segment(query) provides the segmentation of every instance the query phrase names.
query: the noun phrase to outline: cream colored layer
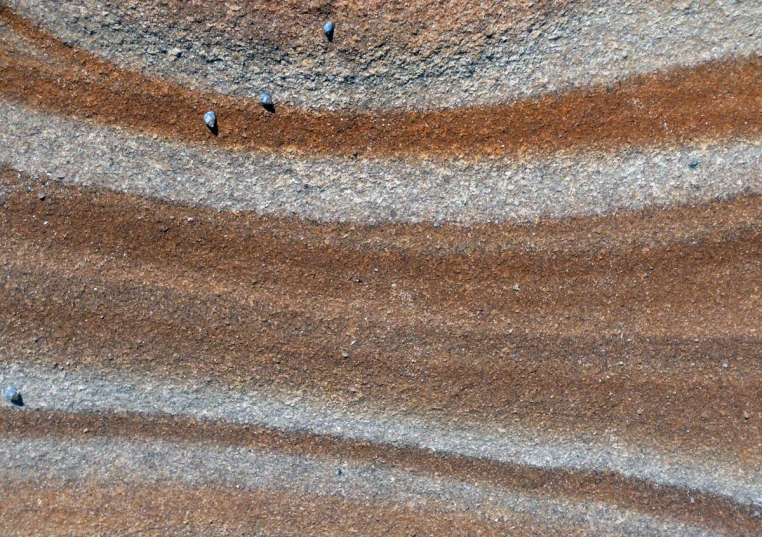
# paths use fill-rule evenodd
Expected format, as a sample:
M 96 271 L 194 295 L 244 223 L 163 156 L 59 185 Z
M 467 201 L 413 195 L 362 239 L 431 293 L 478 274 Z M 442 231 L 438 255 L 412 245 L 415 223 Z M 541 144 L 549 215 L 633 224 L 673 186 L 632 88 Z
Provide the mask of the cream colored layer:
M 187 146 L 117 128 L 100 128 L 88 123 L 37 112 L 6 102 L 0 110 L 0 156 L 16 169 L 71 184 L 92 186 L 222 209 L 249 210 L 264 215 L 295 216 L 322 221 L 472 223 L 507 221 L 527 221 L 542 217 L 560 218 L 606 213 L 657 205 L 707 201 L 744 192 L 762 192 L 762 156 L 760 140 L 742 140 L 678 147 L 656 147 L 605 153 L 557 153 L 551 157 L 522 160 L 507 158 L 476 161 L 407 158 L 391 159 L 311 158 L 287 154 L 211 150 L 206 148 Z

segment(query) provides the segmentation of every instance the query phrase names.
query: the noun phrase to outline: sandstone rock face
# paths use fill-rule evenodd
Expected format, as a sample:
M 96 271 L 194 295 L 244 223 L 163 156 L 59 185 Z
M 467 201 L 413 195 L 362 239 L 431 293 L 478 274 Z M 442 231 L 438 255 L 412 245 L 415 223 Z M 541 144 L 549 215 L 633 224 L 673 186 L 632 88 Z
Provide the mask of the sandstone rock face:
M 0 414 L 6 441 L 0 445 L 0 472 L 6 485 L 0 520 L 20 534 L 323 535 L 756 535 L 762 532 L 762 380 L 760 292 L 762 266 L 762 6 L 757 2 L 486 2 L 104 1 L 34 2 L 0 1 L 0 383 L 24 396 L 22 405 L 6 400 Z

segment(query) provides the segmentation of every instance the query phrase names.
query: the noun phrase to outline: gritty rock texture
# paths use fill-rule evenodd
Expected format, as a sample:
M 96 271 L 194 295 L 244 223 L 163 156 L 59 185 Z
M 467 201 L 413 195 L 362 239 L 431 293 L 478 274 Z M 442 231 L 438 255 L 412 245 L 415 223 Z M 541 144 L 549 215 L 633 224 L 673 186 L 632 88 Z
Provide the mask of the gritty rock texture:
M 178 383 L 176 379 L 162 377 L 113 379 L 76 372 L 51 372 L 33 368 L 12 368 L 0 366 L 0 382 L 9 377 L 23 377 L 27 386 L 37 394 L 33 408 L 56 411 L 109 413 L 115 412 L 200 418 L 225 423 L 254 425 L 270 429 L 314 434 L 382 445 L 412 447 L 418 450 L 548 470 L 570 470 L 582 472 L 600 472 L 611 470 L 629 479 L 657 483 L 661 486 L 687 489 L 710 496 L 723 497 L 740 504 L 762 506 L 762 473 L 758 468 L 737 463 L 731 466 L 710 457 L 697 463 L 685 464 L 690 454 L 662 452 L 656 443 L 632 441 L 625 438 L 611 438 L 604 444 L 578 436 L 550 438 L 541 431 L 515 427 L 511 433 L 501 433 L 477 422 L 460 427 L 446 426 L 434 418 L 417 414 L 402 415 L 403 409 L 387 409 L 385 413 L 361 403 L 348 412 L 311 394 L 293 394 L 262 391 L 243 393 L 227 389 L 222 385 L 206 386 Z
M 742 192 L 762 193 L 762 154 L 758 140 L 746 140 L 643 151 L 638 149 L 614 153 L 556 154 L 551 158 L 493 159 L 476 162 L 433 158 L 377 159 L 313 158 L 257 152 L 222 151 L 176 144 L 160 139 L 110 129 L 98 128 L 8 105 L 0 113 L 3 122 L 12 128 L 0 132 L 0 148 L 8 156 L 8 163 L 20 170 L 73 184 L 112 189 L 223 209 L 253 210 L 261 214 L 302 217 L 321 221 L 471 223 L 532 220 L 542 217 L 562 218 L 667 204 L 705 201 Z M 16 150 L 23 139 L 23 151 Z
M 129 491 L 129 511 L 107 513 L 151 526 L 159 514 L 136 499 L 151 489 L 176 486 L 183 491 L 164 506 L 170 519 L 197 501 L 187 488 L 213 486 L 220 501 L 236 490 L 261 508 L 269 493 L 302 505 L 325 500 L 325 493 L 366 468 L 399 484 L 344 489 L 330 512 L 346 523 L 371 506 L 404 526 L 400 505 L 417 502 L 412 512 L 425 519 L 426 504 L 472 529 L 490 522 L 489 533 L 500 534 L 519 524 L 524 535 L 540 535 L 558 527 L 576 527 L 581 534 L 753 534 L 759 526 L 759 385 L 759 197 L 562 222 L 462 226 L 323 224 L 136 198 L 99 188 L 65 186 L 58 177 L 31 177 L 7 167 L 1 178 L 9 197 L 1 212 L 0 302 L 3 320 L 0 336 L 1 381 L 23 387 L 29 406 L 0 414 L 2 426 L 28 456 L 6 449 L 0 457 L 0 472 L 30 498 L 55 492 L 72 514 L 63 520 L 51 509 L 41 509 L 41 519 L 63 534 L 89 506 L 69 503 L 77 488 L 104 498 L 112 494 L 114 474 Z M 249 463 L 278 475 L 278 488 L 262 487 L 236 469 Z M 176 469 L 189 452 L 204 459 L 202 477 Z M 324 470 L 315 474 L 296 462 L 306 454 Z M 86 468 L 79 461 L 82 453 L 105 463 Z M 23 510 L 3 515 L 25 525 Z M 38 458 L 53 448 L 64 458 Z M 261 527 L 235 516 L 245 528 Z M 40 474 L 13 469 L 31 466 Z M 62 483 L 60 475 L 80 476 Z
M 762 6 L 759 2 L 573 1 L 443 2 L 99 0 L 48 1 L 0 0 L 0 290 L 0 385 L 24 393 L 24 405 L 0 405 L 0 478 L 4 484 L 0 520 L 12 535 L 268 535 L 757 536 L 762 534 L 762 293 Z
M 125 67 L 137 67 L 145 73 L 178 80 L 189 87 L 254 98 L 266 87 L 284 104 L 314 108 L 441 108 L 502 103 L 568 87 L 611 83 L 632 73 L 653 71 L 676 65 L 691 65 L 707 60 L 762 52 L 762 36 L 758 30 L 762 9 L 758 2 L 633 2 L 628 0 L 541 2 L 415 2 L 350 2 L 320 5 L 293 1 L 272 3 L 211 1 L 203 2 L 132 0 L 114 3 L 92 0 L 65 2 L 31 2 L 24 0 L 16 4 L 21 13 L 42 21 L 63 40 L 92 51 Z M 332 44 L 326 41 L 319 29 L 329 14 L 343 29 Z
M 379 503 L 391 500 L 426 503 L 429 509 L 466 512 L 478 507 L 484 520 L 530 517 L 546 520 L 545 525 L 548 531 L 559 531 L 580 526 L 594 534 L 601 534 L 616 526 L 619 535 L 644 535 L 649 532 L 702 537 L 714 534 L 689 525 L 656 520 L 646 515 L 623 513 L 604 505 L 575 506 L 533 497 L 508 494 L 488 488 L 474 489 L 466 482 L 446 480 L 417 475 L 398 470 L 366 466 L 347 465 L 337 460 L 314 461 L 302 457 L 258 452 L 240 447 L 223 449 L 207 446 L 189 447 L 162 442 L 145 445 L 128 441 L 109 441 L 59 442 L 42 440 L 7 445 L 0 449 L 0 460 L 16 460 L 13 472 L 31 478 L 45 477 L 49 481 L 78 480 L 93 483 L 108 483 L 111 477 L 100 470 L 105 467 L 113 467 L 132 486 L 178 483 L 180 487 L 218 485 L 222 483 L 231 488 L 236 486 L 255 491 L 295 492 L 317 497 L 338 496 L 358 501 L 373 496 Z M 58 462 L 41 472 L 35 460 L 56 458 Z M 339 466 L 344 470 L 340 475 L 336 470 Z M 114 460 L 122 462 L 116 466 L 112 465 Z

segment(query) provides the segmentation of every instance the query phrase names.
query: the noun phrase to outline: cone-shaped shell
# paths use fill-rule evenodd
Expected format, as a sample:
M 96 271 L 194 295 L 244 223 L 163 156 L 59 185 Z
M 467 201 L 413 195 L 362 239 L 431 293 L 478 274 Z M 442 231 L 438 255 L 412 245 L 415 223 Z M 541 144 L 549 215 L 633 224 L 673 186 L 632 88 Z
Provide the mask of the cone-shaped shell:
M 6 389 L 5 394 L 5 398 L 10 402 L 14 404 L 19 404 L 21 401 L 21 394 L 15 387 L 11 386 Z
M 330 40 L 332 40 L 335 28 L 334 23 L 330 21 L 323 26 L 323 30 L 326 37 Z
M 216 115 L 214 111 L 209 111 L 204 114 L 203 120 L 204 118 L 204 123 L 211 129 L 215 128 L 217 124 L 217 120 Z

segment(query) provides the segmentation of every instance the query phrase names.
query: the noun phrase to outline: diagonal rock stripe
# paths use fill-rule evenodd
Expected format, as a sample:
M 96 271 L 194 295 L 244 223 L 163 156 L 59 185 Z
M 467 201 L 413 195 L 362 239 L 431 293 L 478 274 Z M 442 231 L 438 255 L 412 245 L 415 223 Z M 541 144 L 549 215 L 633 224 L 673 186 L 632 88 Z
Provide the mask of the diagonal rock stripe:
M 110 379 L 93 371 L 54 373 L 32 369 L 1 368 L 0 378 L 5 381 L 15 378 L 34 401 L 30 410 L 63 410 L 80 413 L 120 411 L 146 415 L 146 427 L 150 428 L 152 415 L 201 419 L 226 424 L 250 425 L 282 431 L 333 438 L 384 448 L 388 446 L 507 465 L 554 472 L 588 475 L 600 472 L 611 472 L 627 481 L 652 483 L 658 487 L 672 488 L 712 498 L 716 497 L 743 506 L 760 506 L 762 499 L 759 471 L 754 467 L 730 466 L 724 461 L 707 457 L 700 461 L 691 460 L 695 454 L 678 452 L 667 454 L 648 444 L 628 445 L 628 441 L 614 440 L 604 443 L 573 436 L 566 438 L 559 434 L 550 439 L 541 431 L 512 427 L 511 432 L 473 426 L 447 426 L 430 417 L 395 408 L 381 413 L 364 405 L 357 405 L 350 411 L 310 396 L 261 392 L 242 393 L 228 390 L 223 386 L 211 384 L 204 386 L 181 384 L 157 375 L 152 378 Z M 71 478 L 88 479 L 89 475 L 75 475 L 71 469 Z M 29 435 L 24 429 L 15 432 Z
M 155 440 L 220 447 L 241 447 L 257 451 L 299 456 L 303 459 L 334 461 L 341 471 L 336 471 L 337 476 L 343 476 L 348 465 L 360 466 L 369 464 L 401 469 L 410 474 L 426 474 L 462 480 L 474 486 L 488 485 L 496 490 L 534 493 L 536 499 L 545 500 L 549 504 L 582 498 L 634 515 L 649 511 L 655 502 L 663 506 L 657 518 L 705 528 L 722 533 L 740 533 L 749 524 L 743 508 L 693 491 L 685 492 L 664 487 L 654 488 L 648 483 L 621 479 L 612 474 L 585 474 L 580 472 L 546 471 L 536 468 L 501 464 L 392 446 L 349 441 L 346 437 L 335 438 L 257 428 L 249 424 L 237 425 L 227 423 L 171 418 L 159 414 L 147 415 L 144 408 L 139 414 L 97 414 L 78 412 L 5 412 L 0 417 L 4 434 L 20 439 L 57 438 L 68 441 L 113 437 L 150 443 Z M 238 517 L 232 513 L 226 513 L 226 517 L 235 521 Z M 536 483 L 545 483 L 540 496 Z M 216 496 L 225 495 L 225 490 L 214 490 Z M 22 477 L 16 487 L 25 487 Z M 176 515 L 177 505 L 167 515 Z M 396 509 L 381 505 L 374 509 Z M 99 488 L 109 491 L 105 484 Z
M 652 532 L 668 532 L 675 535 L 709 536 L 719 534 L 684 524 L 655 519 L 651 516 L 618 512 L 614 509 L 588 503 L 582 509 L 526 495 L 522 496 L 485 487 L 473 488 L 468 483 L 407 473 L 399 470 L 342 464 L 338 461 L 317 461 L 299 457 L 232 448 L 222 449 L 206 446 L 178 445 L 159 441 L 148 444 L 114 440 L 98 441 L 58 442 L 39 440 L 6 445 L 0 448 L 0 459 L 13 461 L 12 479 L 24 474 L 32 479 L 44 476 L 48 481 L 111 481 L 111 472 L 118 472 L 122 482 L 129 486 L 133 484 L 168 485 L 180 476 L 190 485 L 236 487 L 257 491 L 288 492 L 293 489 L 299 494 L 323 497 L 340 496 L 356 501 L 371 496 L 384 503 L 394 499 L 402 504 L 423 503 L 438 511 L 465 512 L 479 507 L 482 521 L 518 520 L 527 515 L 542 520 L 549 531 L 581 526 L 594 534 L 613 531 L 618 535 L 643 535 Z M 105 472 L 100 469 L 107 465 L 114 466 Z M 49 464 L 39 465 L 40 458 Z

